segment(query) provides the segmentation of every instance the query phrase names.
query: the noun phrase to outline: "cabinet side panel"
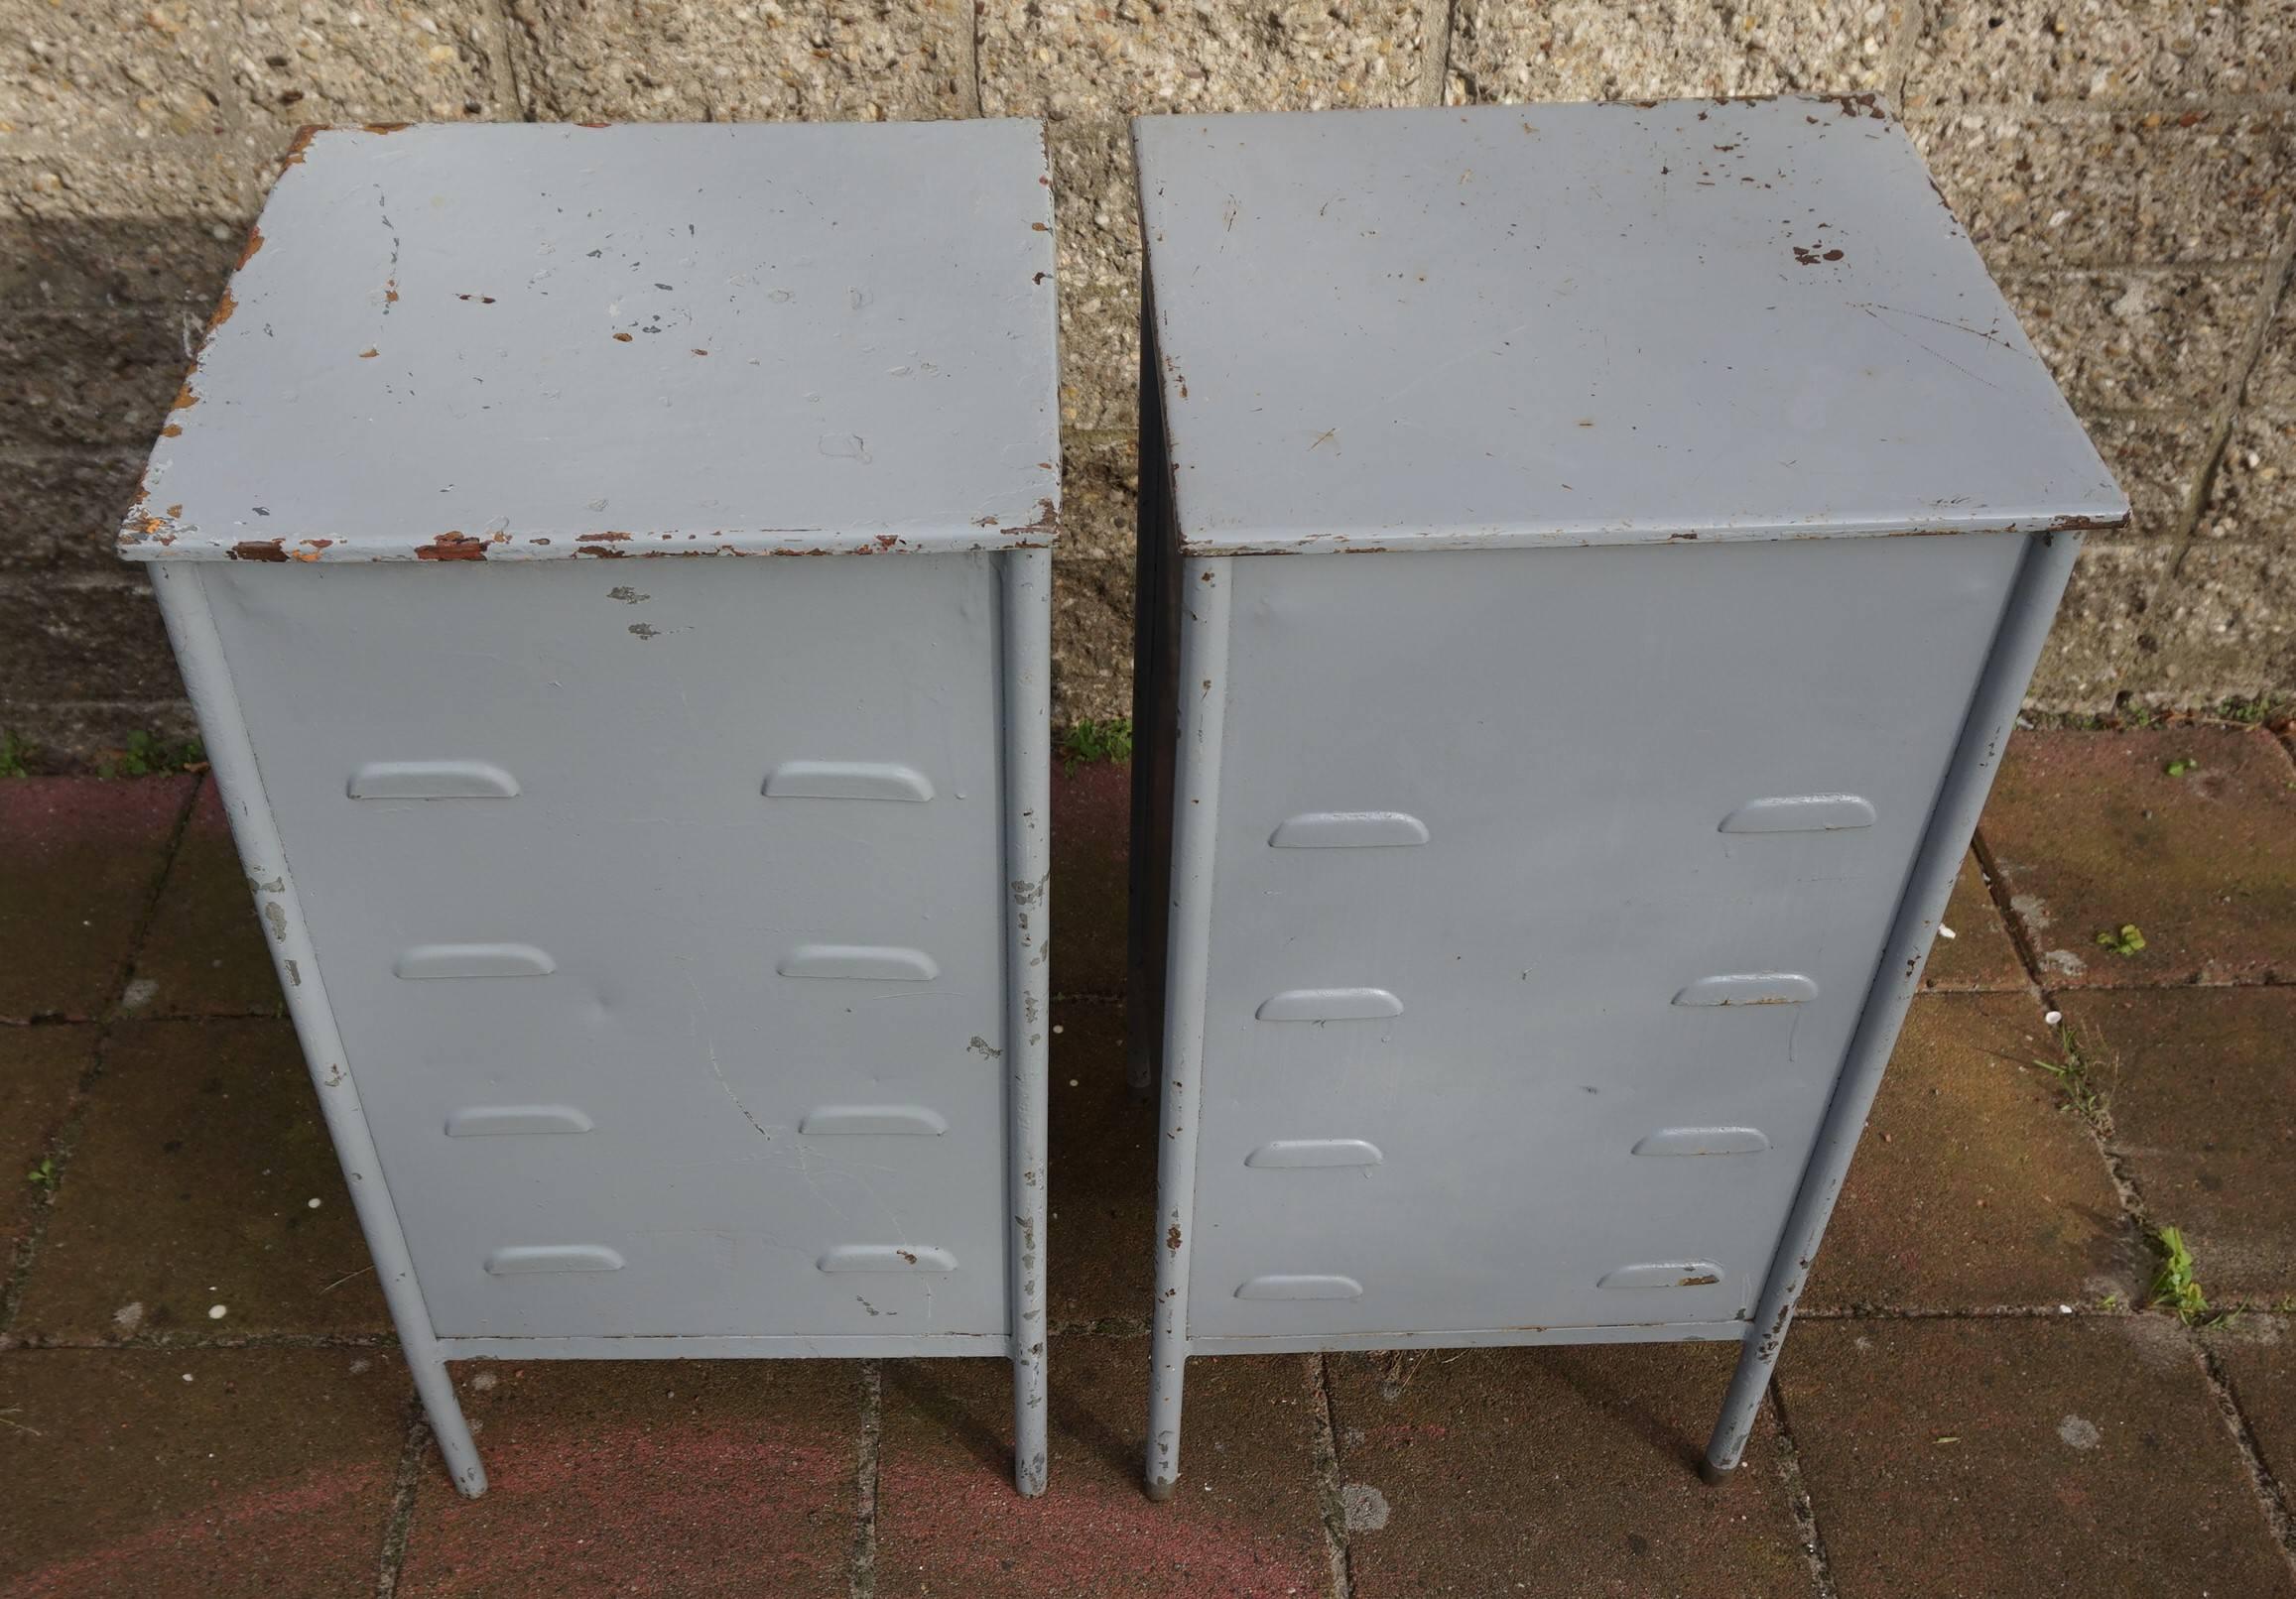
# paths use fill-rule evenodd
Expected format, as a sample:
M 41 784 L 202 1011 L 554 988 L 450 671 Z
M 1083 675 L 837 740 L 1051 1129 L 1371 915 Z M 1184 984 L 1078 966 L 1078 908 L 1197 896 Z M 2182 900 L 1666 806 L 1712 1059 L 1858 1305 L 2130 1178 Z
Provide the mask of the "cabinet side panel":
M 886 559 L 602 560 L 525 566 L 230 566 L 214 572 L 215 605 L 282 832 L 297 863 L 315 943 L 438 1330 L 447 1336 L 1006 1332 L 1005 933 L 994 556 Z M 462 774 L 438 798 L 407 797 L 408 771 Z M 380 766 L 393 778 L 382 796 L 354 797 L 359 773 Z M 497 775 L 471 793 L 472 762 Z
M 1200 1336 L 1715 1322 L 1750 1312 L 1844 1058 L 2018 563 L 2018 536 L 1237 560 L 1204 1069 L 1191 1325 Z

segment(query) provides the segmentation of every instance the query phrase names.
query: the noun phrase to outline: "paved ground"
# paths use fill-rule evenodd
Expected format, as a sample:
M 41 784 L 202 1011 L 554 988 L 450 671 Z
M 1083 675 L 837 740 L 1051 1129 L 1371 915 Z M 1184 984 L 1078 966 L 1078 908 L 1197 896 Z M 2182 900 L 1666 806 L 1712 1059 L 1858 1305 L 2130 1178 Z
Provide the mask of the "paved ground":
M 2017 738 L 1879 1104 L 1745 1469 L 1710 1491 L 1690 1471 L 1728 1370 L 1727 1350 L 1663 1347 L 1213 1360 L 1191 1369 L 1189 1471 L 1176 1504 L 1153 1508 L 1137 1492 L 1151 1222 L 1152 1118 L 1121 1081 L 1122 773 L 1085 768 L 1059 784 L 1061 979 L 1054 1043 L 1054 1492 L 1033 1504 L 1009 1494 L 1004 1370 L 994 1363 L 512 1364 L 459 1370 L 495 1487 L 476 1504 L 452 1496 L 417 1414 L 210 790 L 196 778 L 0 783 L 0 1594 L 1229 1594 L 2296 1595 L 2296 762 L 2269 731 L 2191 726 Z M 2181 1226 L 2226 1322 L 2198 1331 L 2144 1309 L 2148 1226 Z M 2119 955 L 2096 936 L 2128 923 L 2145 947 Z

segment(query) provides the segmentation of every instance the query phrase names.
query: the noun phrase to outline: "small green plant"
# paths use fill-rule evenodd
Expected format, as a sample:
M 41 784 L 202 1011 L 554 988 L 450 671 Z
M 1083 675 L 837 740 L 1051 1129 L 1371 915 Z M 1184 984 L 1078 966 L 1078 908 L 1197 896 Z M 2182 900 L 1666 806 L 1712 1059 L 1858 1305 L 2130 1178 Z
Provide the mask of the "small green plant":
M 2199 769 L 2200 764 L 2196 759 L 2186 756 L 2181 756 L 2172 759 L 2166 763 L 2163 770 L 2168 776 L 2180 778 Z
M 2194 1257 L 2176 1227 L 2159 1228 L 2153 1235 L 2153 1244 L 2162 1261 L 2151 1288 L 2151 1302 L 2156 1306 L 2173 1310 L 2184 1322 L 2191 1323 L 2209 1314 L 2209 1303 L 2196 1275 Z
M 2122 724 L 2129 728 L 2143 730 L 2159 725 L 2163 719 L 2161 712 L 2154 707 L 2138 704 L 2131 704 L 2121 708 L 2119 713 Z
M 1099 762 L 1119 763 L 1132 759 L 1133 729 L 1129 717 L 1117 717 L 1101 721 L 1087 718 L 1078 721 L 1063 734 L 1060 745 L 1065 774 L 1072 774 L 1078 765 Z
M 26 1172 L 26 1181 L 45 1190 L 54 1191 L 58 1181 L 58 1173 L 53 1157 L 44 1157 Z
M 0 777 L 13 778 L 29 777 L 29 760 L 37 748 L 11 731 L 0 731 Z
M 139 730 L 128 735 L 124 749 L 106 757 L 98 765 L 98 775 L 109 779 L 142 777 L 196 769 L 203 766 L 205 759 L 202 745 L 196 737 L 173 744 L 146 731 Z
M 2136 924 L 2121 924 L 2117 929 L 2099 932 L 2096 937 L 2097 943 L 2124 957 L 2131 957 L 2147 947 L 2145 938 Z
M 2218 706 L 2217 715 L 2223 719 L 2245 725 L 2257 725 L 2270 718 L 2277 707 L 2273 696 L 2265 694 L 2252 699 L 2230 699 Z
M 2035 1057 L 2032 1063 L 2056 1079 L 2066 1107 L 2101 1129 L 2108 1110 L 2108 1093 L 2094 1080 L 2089 1059 L 2079 1041 L 2069 1028 L 2063 1028 L 2059 1034 L 2063 1057 L 2056 1061 Z

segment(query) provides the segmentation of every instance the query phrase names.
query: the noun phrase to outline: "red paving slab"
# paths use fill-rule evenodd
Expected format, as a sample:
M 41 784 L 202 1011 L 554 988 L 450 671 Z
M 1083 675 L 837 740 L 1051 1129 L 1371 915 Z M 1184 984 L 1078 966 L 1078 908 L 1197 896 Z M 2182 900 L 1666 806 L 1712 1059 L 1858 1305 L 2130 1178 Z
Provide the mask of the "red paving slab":
M 2026 990 L 2030 982 L 1975 854 L 1965 854 L 1941 928 L 1924 969 L 1923 986 L 1931 991 Z
M 1410 1358 L 1400 1392 L 1374 1357 L 1332 1356 L 1334 1423 L 1349 1524 L 1349 1560 L 1356 1599 L 1397 1599 L 1438 1594 L 1784 1596 L 1807 1596 L 1813 1581 L 1780 1473 L 1774 1428 L 1766 1411 L 1742 1468 L 1720 1488 L 1706 1488 L 1695 1469 L 1736 1357 L 1735 1345 L 1635 1345 L 1430 1352 Z
M 2256 729 L 2194 725 L 2148 731 L 2017 733 L 2011 742 L 1979 828 L 2039 959 L 2045 985 L 2130 987 L 2296 979 L 2296 764 L 2269 733 Z M 2145 949 L 2123 956 L 2097 944 L 2097 934 L 2125 924 L 2140 928 Z M 2168 774 L 2169 765 L 2196 762 L 2182 777 Z
M 2286 1493 L 2296 1481 L 2296 1323 L 2286 1316 L 2248 1315 L 2207 1330 L 2204 1336 L 2232 1391 L 2236 1408 L 2252 1431 L 2263 1464 Z
M 131 1595 L 144 1599 L 349 1595 L 373 1592 L 407 1424 L 408 1386 L 403 1366 L 387 1351 L 276 1350 L 29 1350 L 0 1355 L 0 1591 L 12 1596 Z
M 960 1596 L 1160 1595 L 1236 1599 L 1320 1593 L 1329 1572 L 1314 1462 L 1309 1369 L 1302 1357 L 1223 1357 L 1190 1363 L 1183 1474 L 1173 1503 L 1153 1506 L 1140 1489 L 1147 1397 L 1145 1339 L 1056 1338 L 1051 1353 L 1051 1488 L 1041 1499 L 1021 1500 L 1010 1487 L 1011 1404 L 1007 1368 L 977 1361 L 891 1362 L 885 1369 L 875 1570 L 876 1594 Z
M 1101 763 L 1069 766 L 1056 762 L 1052 785 L 1052 991 L 1057 994 L 1120 995 L 1125 988 L 1130 765 Z
M 7 840 L 6 888 L 0 892 L 0 1021 L 45 1016 L 85 1019 L 97 1016 L 111 999 L 131 952 L 131 939 L 166 863 L 169 844 L 196 778 L 173 776 L 112 781 L 89 778 L 0 779 L 0 839 Z
M 1049 1318 L 1056 1329 L 1145 1331 L 1152 1304 L 1155 1231 L 1156 1106 L 1153 1095 L 1136 1095 L 1125 1085 L 1125 1011 L 1119 1004 L 1065 1002 L 1054 1006 L 1055 1032 L 1050 1041 L 1050 1212 L 1047 1289 Z
M 2198 1280 L 2216 1301 L 2269 1302 L 2296 1292 L 2296 988 L 2239 988 L 2075 994 L 2062 1000 L 2067 1023 L 2110 1103 L 2113 1137 L 2155 1225 L 2178 1227 L 2196 1256 Z
M 389 1320 L 293 1031 L 285 1022 L 163 1022 L 122 1023 L 109 1036 L 82 1136 L 55 1198 L 55 1212 L 14 1328 L 19 1335 L 82 1340 L 141 1335 L 387 1332 Z
M 31 1028 L 0 1027 L 0 1271 L 4 1271 L 28 1233 L 53 1179 L 43 1167 L 66 1118 L 74 1089 L 93 1059 L 96 1029 L 89 1024 Z
M 1853 1306 L 1964 1308 L 2097 1303 L 2108 1295 L 2131 1299 L 2141 1262 L 2104 1159 L 2086 1125 L 2066 1109 L 2056 1079 L 2033 1061 L 2058 1058 L 2059 1047 L 2035 996 L 2016 994 L 1918 995 L 1912 1005 L 1815 1268 L 1805 1302 L 1814 1308 Z
M 1801 1323 L 1787 1344 L 1778 1385 L 1840 1599 L 2031 1594 L 2290 1596 L 2296 1584 L 2183 1330 L 2165 1315 Z
M 489 1475 L 489 1492 L 475 1501 L 458 1497 L 433 1450 L 423 1462 L 398 1589 L 400 1595 L 845 1595 L 856 1511 L 861 1406 L 856 1362 L 771 1361 L 473 1362 L 453 1368 Z
M 148 932 L 136 959 L 128 1008 L 137 1015 L 281 1015 L 283 998 L 216 786 L 209 781 L 197 796 L 157 901 Z

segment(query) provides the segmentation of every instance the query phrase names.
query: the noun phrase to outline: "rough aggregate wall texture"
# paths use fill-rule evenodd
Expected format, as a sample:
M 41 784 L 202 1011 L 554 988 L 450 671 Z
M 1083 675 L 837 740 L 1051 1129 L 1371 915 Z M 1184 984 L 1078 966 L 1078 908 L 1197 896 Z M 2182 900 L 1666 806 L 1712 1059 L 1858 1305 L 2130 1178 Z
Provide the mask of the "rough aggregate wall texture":
M 112 562 L 109 538 L 189 353 L 286 143 L 302 123 L 368 120 L 906 118 L 1039 114 L 1052 120 L 1062 288 L 1068 535 L 1057 583 L 1057 713 L 1063 720 L 1127 710 L 1139 245 L 1124 119 L 1128 114 L 1786 91 L 1883 92 L 1899 105 L 1946 192 L 2137 505 L 2137 530 L 2086 552 L 2032 697 L 2039 708 L 2092 711 L 2296 691 L 2296 312 L 2284 296 L 2296 242 L 2296 4 L 2289 0 L 1811 0 L 1797 5 L 1688 0 L 0 0 L 0 726 L 67 756 L 118 745 L 132 729 L 187 730 L 190 722 L 143 580 Z

